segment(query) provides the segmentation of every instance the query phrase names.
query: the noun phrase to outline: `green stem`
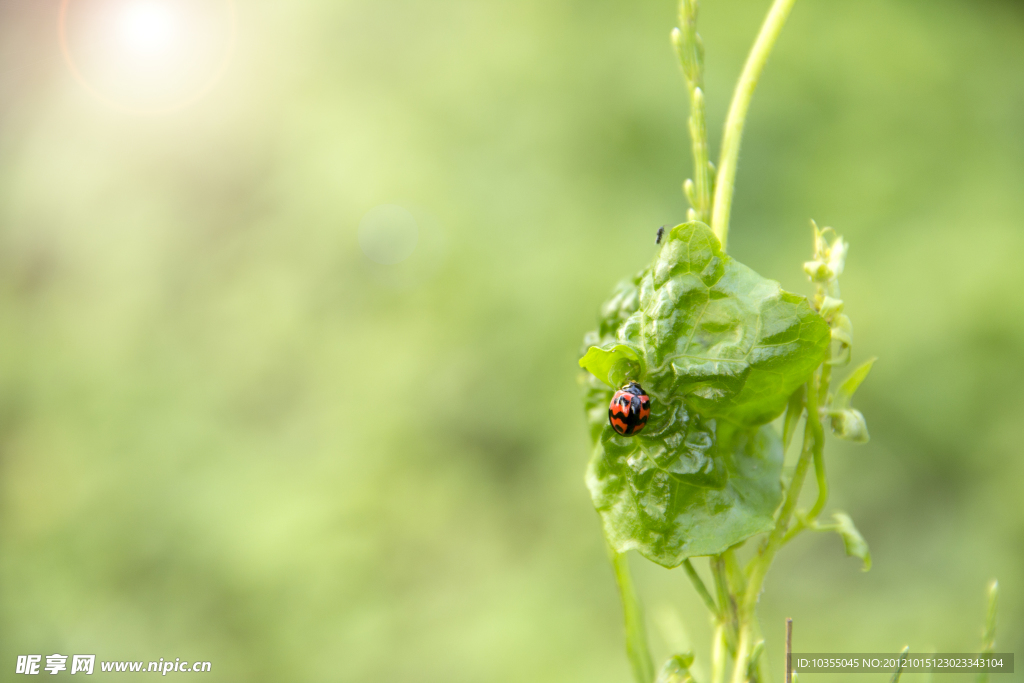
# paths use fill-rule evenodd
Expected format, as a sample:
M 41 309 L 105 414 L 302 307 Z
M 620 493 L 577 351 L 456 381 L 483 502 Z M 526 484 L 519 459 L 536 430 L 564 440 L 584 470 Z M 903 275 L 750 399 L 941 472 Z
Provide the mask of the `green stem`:
M 737 560 L 734 548 L 730 548 L 722 554 L 725 564 L 727 575 L 729 580 L 732 594 L 740 595 L 745 591 L 746 581 L 742 570 Z
M 750 656 L 746 678 L 750 681 L 754 681 L 760 683 L 760 678 L 761 666 L 764 659 L 763 655 L 764 647 L 764 639 L 757 639 Z
M 712 644 L 712 652 L 711 683 L 724 683 L 726 664 L 726 651 L 725 624 L 719 620 L 714 632 Z
M 900 679 L 905 661 L 907 655 L 909 651 L 909 645 L 902 650 L 896 671 L 895 671 L 890 683 L 898 683 Z
M 719 618 L 719 612 L 714 599 L 711 595 L 689 559 L 683 561 L 682 566 L 697 592 L 711 613 Z
M 654 669 L 644 627 L 642 609 L 633 586 L 626 554 L 620 554 L 609 548 L 610 555 L 623 604 L 627 654 L 637 683 L 652 683 L 654 679 Z
M 758 683 L 771 683 L 772 679 L 766 656 L 762 655 L 757 662 L 757 671 Z M 757 619 L 754 619 L 753 630 L 754 638 L 759 642 L 764 642 L 764 637 Z
M 749 54 L 736 87 L 726 120 L 715 188 L 711 227 L 725 250 L 728 236 L 729 222 L 740 144 L 748 108 L 762 71 L 795 0 L 775 0 L 761 28 L 757 38 Z
M 745 683 L 756 618 L 756 607 L 766 575 L 778 550 L 784 542 L 789 523 L 795 509 L 807 472 L 814 457 L 815 449 L 821 446 L 817 435 L 822 433 L 819 412 L 820 374 L 816 373 L 808 384 L 806 395 L 807 418 L 805 426 L 803 446 L 776 523 L 768 538 L 752 561 L 747 585 L 739 612 L 740 625 L 737 652 L 734 664 L 732 683 Z
M 998 592 L 998 581 L 992 580 L 989 585 L 988 590 L 988 603 L 986 615 L 986 623 L 983 636 L 983 642 L 981 652 L 982 655 L 988 655 L 993 653 L 995 649 L 995 637 L 996 615 Z M 982 672 L 977 677 L 977 683 L 988 683 L 989 677 L 987 672 Z
M 715 555 L 710 557 L 710 565 L 715 582 L 716 590 L 718 596 L 720 621 L 725 627 L 725 638 L 729 653 L 733 654 L 736 650 L 736 636 L 738 629 L 738 623 L 737 606 L 734 593 L 730 590 L 725 561 L 723 555 Z
M 823 438 L 821 433 L 816 439 L 816 447 L 814 451 L 814 461 L 818 494 L 817 500 L 807 515 L 808 520 L 815 520 L 822 510 L 827 502 L 829 493 L 822 448 Z
M 995 647 L 995 635 L 998 593 L 998 580 L 992 580 L 989 585 L 988 590 L 988 602 L 986 614 L 986 623 L 983 640 L 982 654 L 993 654 Z
M 690 102 L 689 130 L 692 144 L 692 154 L 694 165 L 694 187 L 684 186 L 685 192 L 693 207 L 693 218 L 706 223 L 710 222 L 712 180 L 710 170 L 706 123 L 706 107 L 703 92 L 703 49 L 696 31 L 697 0 L 679 0 L 679 28 L 673 32 L 672 37 L 688 87 Z
M 691 114 L 689 122 L 689 126 L 692 142 L 692 151 L 695 169 L 695 218 L 700 221 L 706 223 L 710 222 L 711 206 L 711 179 L 706 127 L 705 101 L 701 88 L 697 87 L 691 90 Z
M 804 394 L 805 388 L 802 384 L 790 397 L 788 403 L 784 419 L 783 428 L 783 454 L 787 454 L 798 423 L 804 411 Z
M 805 428 L 809 427 L 813 432 L 812 452 L 818 493 L 816 501 L 810 511 L 805 515 L 798 514 L 798 520 L 787 532 L 783 539 L 782 544 L 787 543 L 809 525 L 813 525 L 815 521 L 827 502 L 829 494 L 823 451 L 824 447 L 824 430 L 820 419 L 807 421 Z M 827 363 L 821 366 L 817 396 L 819 405 L 822 398 L 827 396 L 831 373 L 831 368 Z

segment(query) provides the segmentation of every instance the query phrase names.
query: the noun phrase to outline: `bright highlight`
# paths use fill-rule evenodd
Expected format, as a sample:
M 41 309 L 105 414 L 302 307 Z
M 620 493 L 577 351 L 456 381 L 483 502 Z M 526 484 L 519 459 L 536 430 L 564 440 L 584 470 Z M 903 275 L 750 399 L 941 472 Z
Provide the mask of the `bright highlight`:
M 61 0 L 58 28 L 61 47 L 71 72 L 85 88 L 107 103 L 119 109 L 140 112 L 155 112 L 179 109 L 196 100 L 211 89 L 224 72 L 234 43 L 235 19 L 233 0 Z
M 142 1 L 129 3 L 123 8 L 118 26 L 121 40 L 124 47 L 137 55 L 146 56 L 166 55 L 175 46 L 175 42 L 181 38 L 180 17 L 176 16 L 171 7 L 165 3 Z

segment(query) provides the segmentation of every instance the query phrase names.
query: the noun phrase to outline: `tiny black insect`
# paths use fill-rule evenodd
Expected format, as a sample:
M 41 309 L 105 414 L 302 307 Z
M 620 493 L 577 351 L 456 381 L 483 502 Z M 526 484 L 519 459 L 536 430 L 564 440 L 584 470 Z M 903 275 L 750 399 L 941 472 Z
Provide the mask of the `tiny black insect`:
M 609 405 L 609 421 L 614 430 L 618 433 L 625 436 L 631 436 L 642 430 L 646 424 L 650 413 L 650 399 L 638 382 L 631 381 L 614 394 Z
M 656 244 L 660 244 L 661 241 L 664 233 L 665 229 L 668 226 L 662 226 L 658 228 L 656 238 Z

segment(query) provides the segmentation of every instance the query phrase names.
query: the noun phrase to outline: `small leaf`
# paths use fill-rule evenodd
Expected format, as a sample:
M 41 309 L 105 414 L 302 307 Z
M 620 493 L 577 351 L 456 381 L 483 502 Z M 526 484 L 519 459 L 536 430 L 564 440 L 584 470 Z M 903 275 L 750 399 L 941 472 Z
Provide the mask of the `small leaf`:
M 853 332 L 852 323 L 847 315 L 840 313 L 836 313 L 833 317 L 833 325 L 831 329 L 831 339 L 847 347 L 852 346 L 853 340 Z
M 848 377 L 844 380 L 837 390 L 831 406 L 833 409 L 838 411 L 847 408 L 853 395 L 867 376 L 877 359 L 873 357 L 852 371 Z
M 638 377 L 641 373 L 641 366 L 637 352 L 629 346 L 624 344 L 617 344 L 606 350 L 596 346 L 590 347 L 587 352 L 579 362 L 580 366 L 611 387 L 617 388 L 625 384 L 626 380 Z
M 693 180 L 688 178 L 684 181 L 683 188 L 684 194 L 692 206 L 697 204 L 696 200 L 695 187 Z
M 834 315 L 841 313 L 845 305 L 844 300 L 825 295 L 819 307 L 819 313 L 827 320 L 831 320 Z
M 693 662 L 694 657 L 692 653 L 676 654 L 666 661 L 658 675 L 655 683 L 692 683 L 694 679 L 690 673 L 689 669 Z
M 840 512 L 833 515 L 837 525 L 827 527 L 839 533 L 842 537 L 847 555 L 861 559 L 863 563 L 862 571 L 869 571 L 871 566 L 871 556 L 867 543 L 855 526 L 849 515 Z
M 827 282 L 832 278 L 833 274 L 828 268 L 828 264 L 822 261 L 817 260 L 813 260 L 804 263 L 803 268 L 805 272 L 812 281 L 819 283 L 823 283 Z
M 845 260 L 849 247 L 849 243 L 844 240 L 841 236 L 837 236 L 829 248 L 828 257 L 828 268 L 834 273 L 834 277 L 840 276 L 844 270 Z

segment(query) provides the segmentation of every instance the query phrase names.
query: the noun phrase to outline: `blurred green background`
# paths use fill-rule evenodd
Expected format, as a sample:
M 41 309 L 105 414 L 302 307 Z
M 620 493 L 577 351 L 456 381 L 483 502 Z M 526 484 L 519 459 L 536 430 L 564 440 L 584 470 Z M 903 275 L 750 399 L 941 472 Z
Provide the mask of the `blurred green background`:
M 17 654 L 95 653 L 99 660 L 203 659 L 217 681 L 628 682 L 618 598 L 583 475 L 589 447 L 576 385 L 578 345 L 614 283 L 651 259 L 655 228 L 686 217 L 680 184 L 689 172 L 685 89 L 668 40 L 675 2 L 497 0 L 238 2 L 236 47 L 224 75 L 204 98 L 175 112 L 133 115 L 97 99 L 72 77 L 57 46 L 57 0 L 0 0 L 0 668 L 6 681 Z M 769 577 L 761 607 L 772 666 L 780 673 L 783 618 L 793 616 L 797 651 L 966 651 L 980 646 L 986 580 L 1000 578 L 999 650 L 1024 652 L 1024 231 L 1024 4 L 1005 0 L 800 0 L 755 96 L 741 157 L 730 244 L 731 254 L 795 292 L 810 292 L 800 266 L 811 252 L 809 217 L 836 228 L 852 242 L 842 289 L 856 332 L 854 359 L 881 358 L 857 397 L 873 436 L 868 446 L 828 445 L 833 508 L 849 511 L 872 546 L 875 567 L 864 575 L 835 536 L 804 535 L 780 556 Z M 736 75 L 769 2 L 704 0 L 701 17 L 713 150 Z M 705 673 L 710 628 L 685 575 L 633 560 L 659 659 L 682 640 L 692 643 Z M 360 250 L 359 221 L 382 203 L 401 205 L 416 217 L 420 236 L 411 257 L 396 265 L 376 265 Z

